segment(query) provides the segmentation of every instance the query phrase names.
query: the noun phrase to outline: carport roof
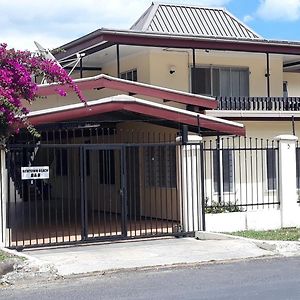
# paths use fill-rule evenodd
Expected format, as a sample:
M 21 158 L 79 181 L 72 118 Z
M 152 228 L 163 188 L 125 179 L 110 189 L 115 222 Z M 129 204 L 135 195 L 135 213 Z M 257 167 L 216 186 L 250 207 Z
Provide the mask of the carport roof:
M 156 86 L 137 82 L 130 81 L 110 76 L 103 74 L 97 76 L 79 79 L 74 80 L 80 90 L 84 90 L 99 89 L 106 88 L 116 90 L 129 93 L 131 95 L 137 94 L 156 98 L 179 103 L 187 105 L 192 105 L 197 106 L 201 108 L 208 109 L 217 109 L 218 104 L 215 98 L 183 92 L 171 89 Z M 57 93 L 56 89 L 62 86 L 55 83 L 54 84 L 38 85 L 38 95 L 43 96 L 51 95 Z M 72 90 L 67 86 L 63 87 L 67 92 Z
M 169 124 L 183 124 L 188 125 L 190 130 L 197 132 L 198 122 L 202 132 L 207 131 L 213 135 L 219 134 L 240 135 L 245 135 L 245 129 L 243 125 L 238 123 L 189 111 L 150 101 L 140 99 L 126 95 L 120 95 L 87 102 L 87 106 L 83 103 L 75 104 L 32 112 L 28 116 L 30 122 L 34 125 L 41 125 L 60 122 L 72 121 L 90 117 L 100 116 L 109 113 L 119 112 L 124 113 L 132 113 L 139 116 L 142 116 L 143 120 L 158 121 L 162 122 L 166 127 Z

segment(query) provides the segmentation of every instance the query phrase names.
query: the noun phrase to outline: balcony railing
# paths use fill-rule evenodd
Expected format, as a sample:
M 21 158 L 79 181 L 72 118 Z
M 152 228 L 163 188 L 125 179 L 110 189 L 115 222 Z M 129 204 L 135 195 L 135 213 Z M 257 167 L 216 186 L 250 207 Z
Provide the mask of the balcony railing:
M 240 110 L 261 111 L 300 111 L 300 97 L 216 97 L 218 104 L 218 110 Z

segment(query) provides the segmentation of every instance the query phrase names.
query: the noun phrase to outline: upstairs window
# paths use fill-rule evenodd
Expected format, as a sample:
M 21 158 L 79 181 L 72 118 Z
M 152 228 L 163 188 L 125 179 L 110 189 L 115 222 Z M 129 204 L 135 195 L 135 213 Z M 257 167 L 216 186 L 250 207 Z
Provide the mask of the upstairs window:
M 136 83 L 137 79 L 137 69 L 134 69 L 130 70 L 123 72 L 120 74 L 122 80 L 123 79 L 131 81 L 135 81 Z
M 249 70 L 246 68 L 222 67 L 197 67 L 191 69 L 192 89 L 192 93 L 197 94 L 213 96 L 249 96 Z

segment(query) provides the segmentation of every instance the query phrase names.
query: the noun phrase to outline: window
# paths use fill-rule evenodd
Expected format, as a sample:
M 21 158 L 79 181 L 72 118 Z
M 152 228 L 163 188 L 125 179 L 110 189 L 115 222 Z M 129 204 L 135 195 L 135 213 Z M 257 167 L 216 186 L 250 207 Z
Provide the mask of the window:
M 215 192 L 221 191 L 222 192 L 233 192 L 233 152 L 229 150 L 214 150 L 213 155 L 213 170 L 214 188 Z
M 99 150 L 99 183 L 102 184 L 111 184 L 109 185 L 115 184 L 115 163 L 114 150 Z
M 172 188 L 176 187 L 176 146 L 153 146 L 145 148 L 145 167 L 146 185 L 152 187 L 163 187 Z
M 133 70 L 128 70 L 130 71 L 123 72 L 120 74 L 121 78 L 122 79 L 123 79 L 131 81 L 137 81 L 137 69 L 131 69 Z
M 192 89 L 192 93 L 205 95 L 218 96 L 249 96 L 249 70 L 244 68 L 220 67 L 197 67 L 191 69 Z
M 277 187 L 276 164 L 276 150 L 274 149 L 267 149 L 266 151 L 267 169 L 267 189 L 270 190 L 275 190 Z

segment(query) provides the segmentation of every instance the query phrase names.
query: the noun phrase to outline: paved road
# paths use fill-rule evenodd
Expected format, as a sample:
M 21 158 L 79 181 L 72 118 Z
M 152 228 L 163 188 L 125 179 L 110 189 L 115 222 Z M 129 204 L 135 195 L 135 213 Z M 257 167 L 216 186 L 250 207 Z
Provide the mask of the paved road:
M 203 265 L 192 268 L 185 268 L 162 270 L 143 271 L 113 274 L 90 277 L 68 279 L 50 284 L 10 289 L 0 291 L 0 299 L 46 300 L 51 299 L 86 299 L 171 299 L 250 299 L 300 299 L 300 258 L 281 258 L 223 264 Z

